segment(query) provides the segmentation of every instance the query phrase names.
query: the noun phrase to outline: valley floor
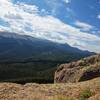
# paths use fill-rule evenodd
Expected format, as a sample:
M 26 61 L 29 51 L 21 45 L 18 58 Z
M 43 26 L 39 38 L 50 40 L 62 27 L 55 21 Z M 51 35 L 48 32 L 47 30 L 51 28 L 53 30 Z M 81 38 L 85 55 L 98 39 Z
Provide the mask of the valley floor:
M 88 97 L 88 100 L 100 100 L 100 77 L 98 78 L 84 82 L 74 83 L 55 84 L 42 84 L 28 83 L 24 85 L 17 84 L 13 83 L 0 83 L 0 100 L 87 100 Z

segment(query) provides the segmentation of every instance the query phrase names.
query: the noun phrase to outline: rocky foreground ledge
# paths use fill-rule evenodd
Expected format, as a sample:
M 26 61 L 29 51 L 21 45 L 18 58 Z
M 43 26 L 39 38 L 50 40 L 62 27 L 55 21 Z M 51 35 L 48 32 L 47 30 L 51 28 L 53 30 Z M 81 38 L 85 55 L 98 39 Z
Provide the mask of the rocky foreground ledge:
M 0 100 L 88 100 L 86 99 L 91 100 L 100 100 L 100 77 L 96 78 L 95 79 L 83 82 L 75 83 L 68 83 L 52 84 L 42 84 L 28 83 L 24 85 L 17 84 L 13 83 L 0 83 Z

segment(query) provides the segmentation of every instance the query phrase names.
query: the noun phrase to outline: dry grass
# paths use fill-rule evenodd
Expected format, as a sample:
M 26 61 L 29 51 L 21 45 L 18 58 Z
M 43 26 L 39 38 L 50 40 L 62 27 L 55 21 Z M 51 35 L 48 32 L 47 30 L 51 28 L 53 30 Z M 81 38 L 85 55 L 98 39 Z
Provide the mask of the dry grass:
M 89 89 L 93 94 L 90 96 L 89 100 L 100 100 L 100 78 L 97 78 L 89 81 L 77 83 L 73 83 L 57 84 L 40 84 L 30 83 L 23 85 L 16 84 L 12 83 L 0 83 L 0 100 L 81 100 L 81 95 L 80 95 L 85 89 Z

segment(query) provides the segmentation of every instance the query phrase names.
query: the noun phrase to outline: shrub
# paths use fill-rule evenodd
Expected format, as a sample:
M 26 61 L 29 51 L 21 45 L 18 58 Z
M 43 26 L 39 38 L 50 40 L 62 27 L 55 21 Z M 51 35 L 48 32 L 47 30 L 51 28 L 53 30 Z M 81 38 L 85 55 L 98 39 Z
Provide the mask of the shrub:
M 93 91 L 92 93 L 90 89 L 87 89 L 83 90 L 80 94 L 81 100 L 86 100 L 93 95 Z

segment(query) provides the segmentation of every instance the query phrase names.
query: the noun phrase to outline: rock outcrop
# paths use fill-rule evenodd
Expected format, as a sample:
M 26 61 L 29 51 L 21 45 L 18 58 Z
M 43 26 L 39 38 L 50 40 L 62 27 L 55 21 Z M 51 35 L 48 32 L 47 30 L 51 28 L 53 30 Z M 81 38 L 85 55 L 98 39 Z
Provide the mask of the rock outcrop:
M 97 77 L 100 77 L 100 54 L 92 56 L 85 58 L 84 58 L 76 62 L 74 62 L 63 64 L 59 66 L 55 73 L 54 82 L 57 83 L 66 83 L 70 82 L 74 83 L 72 82 L 77 82 L 89 80 Z

